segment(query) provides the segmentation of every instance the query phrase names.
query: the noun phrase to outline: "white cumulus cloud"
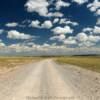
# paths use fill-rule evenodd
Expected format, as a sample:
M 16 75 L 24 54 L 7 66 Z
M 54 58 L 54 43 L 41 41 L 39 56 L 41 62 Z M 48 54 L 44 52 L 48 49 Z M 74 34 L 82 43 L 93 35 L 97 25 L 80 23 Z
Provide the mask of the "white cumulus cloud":
M 50 38 L 50 40 L 55 40 L 62 41 L 67 37 L 63 34 L 59 34 L 61 35 L 57 35 Z
M 64 18 L 60 19 L 60 20 L 59 24 L 63 24 L 76 26 L 79 25 L 77 22 L 75 22 L 65 19 L 67 18 Z
M 100 18 L 98 18 L 96 24 L 99 25 L 100 25 Z
M 87 27 L 88 28 L 84 28 L 83 31 L 84 32 L 92 32 L 93 30 L 93 28 Z
M 73 29 L 72 29 L 68 26 L 64 26 L 66 27 L 57 27 L 52 30 L 54 33 L 55 34 L 62 34 L 73 33 Z
M 96 12 L 96 15 L 100 15 L 100 10 L 99 8 Z
M 49 20 L 45 21 L 41 26 L 43 28 L 47 28 L 48 29 L 52 27 L 53 26 L 51 21 Z
M 99 26 L 95 26 L 93 31 L 95 35 L 96 34 L 100 34 L 100 27 Z
M 33 20 L 29 26 L 37 28 L 40 28 L 39 24 L 41 23 L 37 20 L 34 21 Z
M 32 37 L 33 36 L 23 33 L 21 33 L 15 30 L 10 30 L 12 31 L 8 31 L 8 33 L 7 37 L 11 39 L 31 39 Z
M 63 14 L 60 12 L 51 12 L 49 13 L 45 16 L 52 17 L 63 17 Z
M 87 34 L 83 33 L 78 33 L 76 37 L 76 39 L 80 42 L 84 42 L 88 40 L 88 38 Z
M 3 42 L 0 38 L 0 47 L 5 47 L 6 46 L 4 42 L 3 44 Z
M 73 0 L 73 2 L 75 2 L 80 5 L 85 3 L 89 1 L 87 0 Z
M 53 26 L 51 21 L 49 20 L 44 21 L 41 25 L 40 21 L 36 20 L 35 21 L 33 20 L 29 26 L 35 28 L 33 27 L 38 28 L 44 28 L 49 29 Z
M 100 36 L 92 35 L 88 35 L 85 33 L 78 33 L 75 38 L 77 38 L 75 39 L 79 42 L 77 44 L 80 46 L 87 46 L 87 47 L 96 45 L 96 42 L 97 44 L 100 40 Z
M 70 37 L 72 36 L 69 37 L 63 41 L 64 44 L 69 45 L 73 45 L 77 44 L 77 42 L 74 37 Z
M 97 14 L 95 15 L 100 15 L 100 1 L 98 0 L 94 0 L 94 2 L 87 5 L 88 9 L 89 8 L 91 12 L 95 12 Z
M 46 16 L 48 14 L 48 10 L 49 2 L 48 4 L 47 0 L 28 0 L 26 4 L 25 3 L 25 7 L 26 7 L 28 12 L 35 12 L 42 16 Z
M 58 22 L 59 22 L 59 18 L 55 18 L 53 22 L 54 24 Z
M 14 27 L 18 26 L 18 23 L 14 22 L 10 22 L 12 23 L 8 23 L 4 26 L 10 27 Z
M 55 5 L 56 5 L 56 10 L 60 10 L 62 6 L 63 7 L 69 7 L 70 5 L 70 3 L 62 1 L 63 0 L 58 0 Z
M 34 12 L 38 13 L 40 16 L 49 17 L 61 17 L 64 15 L 60 12 L 49 12 L 48 7 L 50 4 L 51 3 L 46 0 L 28 0 L 25 5 L 25 6 L 27 9 L 27 11 L 31 13 Z

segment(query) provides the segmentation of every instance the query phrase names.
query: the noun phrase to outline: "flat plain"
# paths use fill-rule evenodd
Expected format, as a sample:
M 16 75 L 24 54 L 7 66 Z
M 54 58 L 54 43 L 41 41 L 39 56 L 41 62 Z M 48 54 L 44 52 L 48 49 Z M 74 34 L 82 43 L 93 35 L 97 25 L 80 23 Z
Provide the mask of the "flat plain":
M 0 75 L 0 100 L 100 100 L 100 73 L 99 73 L 82 68 L 77 66 L 66 64 L 60 64 L 54 61 L 52 57 L 52 60 L 51 58 L 43 59 L 43 58 L 35 62 L 36 61 L 32 58 L 33 61 L 30 60 L 30 62 L 26 63 L 22 59 L 23 63 L 22 65 L 18 65 L 18 68 L 15 69 L 4 74 Z M 25 57 L 24 60 L 26 59 Z
M 40 57 L 0 57 L 0 74 L 7 72 L 20 66 L 23 65 L 33 62 L 38 61 L 42 58 Z
M 100 72 L 100 56 L 63 56 L 65 57 L 61 56 L 63 57 L 55 57 L 56 61 L 63 64 L 70 64 L 78 66 L 86 69 L 98 72 Z

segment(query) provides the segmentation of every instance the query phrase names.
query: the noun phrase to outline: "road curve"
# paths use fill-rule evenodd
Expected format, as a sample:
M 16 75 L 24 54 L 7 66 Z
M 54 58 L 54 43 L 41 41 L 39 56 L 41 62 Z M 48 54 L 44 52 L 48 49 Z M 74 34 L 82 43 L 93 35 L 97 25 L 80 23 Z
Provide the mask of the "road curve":
M 69 65 L 60 65 L 56 63 L 52 60 L 51 59 L 47 59 L 36 63 L 33 63 L 22 66 L 19 68 L 10 72 L 5 75 L 0 76 L 0 100 L 100 100 L 100 74 L 80 68 L 75 66 Z

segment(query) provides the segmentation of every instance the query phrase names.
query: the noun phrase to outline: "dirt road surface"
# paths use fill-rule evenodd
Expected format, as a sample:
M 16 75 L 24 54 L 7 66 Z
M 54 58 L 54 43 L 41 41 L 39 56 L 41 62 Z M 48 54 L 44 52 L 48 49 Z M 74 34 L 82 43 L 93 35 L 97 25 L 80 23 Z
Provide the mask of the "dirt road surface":
M 56 63 L 52 60 L 50 59 L 46 59 L 48 60 L 45 60 L 38 62 L 25 65 L 22 66 L 18 68 L 17 69 L 0 76 L 0 100 L 100 100 L 100 74 L 98 73 L 83 69 L 80 68 L 72 65 L 61 65 Z

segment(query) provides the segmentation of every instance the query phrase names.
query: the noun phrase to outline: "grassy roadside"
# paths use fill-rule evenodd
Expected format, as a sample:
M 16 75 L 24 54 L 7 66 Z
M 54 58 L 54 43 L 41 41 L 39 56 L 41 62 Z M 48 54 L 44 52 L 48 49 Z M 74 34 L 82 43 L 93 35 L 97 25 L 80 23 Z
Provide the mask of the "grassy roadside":
M 0 57 L 0 68 L 12 68 L 16 66 L 26 64 L 34 61 L 38 61 L 42 59 L 41 57 Z
M 54 59 L 58 62 L 60 63 L 71 64 L 79 66 L 83 68 L 84 68 L 98 72 L 100 72 L 100 56 L 65 56 L 67 57 L 63 56 L 65 57 L 0 57 L 0 69 L 7 68 L 12 68 L 20 65 L 27 64 L 31 62 L 39 61 L 40 60 L 49 58 Z
M 83 68 L 85 68 L 93 71 L 100 72 L 100 56 L 73 56 L 69 57 L 56 57 L 56 61 L 60 63 L 64 63 L 71 64 L 79 66 Z

